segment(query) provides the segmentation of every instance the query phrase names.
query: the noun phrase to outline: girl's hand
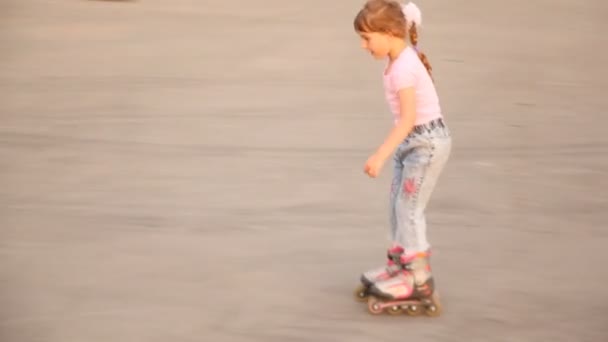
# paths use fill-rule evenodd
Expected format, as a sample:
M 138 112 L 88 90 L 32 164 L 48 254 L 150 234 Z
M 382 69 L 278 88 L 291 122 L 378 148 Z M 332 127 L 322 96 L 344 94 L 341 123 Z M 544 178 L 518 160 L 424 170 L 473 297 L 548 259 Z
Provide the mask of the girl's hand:
M 382 157 L 377 154 L 373 154 L 373 155 L 369 157 L 365 164 L 364 168 L 364 172 L 370 176 L 368 177 L 375 178 L 380 174 L 380 172 L 384 165 L 385 161 Z
M 398 91 L 400 103 L 400 110 L 401 116 L 398 124 L 394 126 L 389 135 L 375 153 L 367 160 L 364 168 L 364 172 L 374 179 L 379 175 L 384 163 L 409 134 L 414 126 L 416 117 L 415 96 L 415 88 L 411 86 L 403 88 Z

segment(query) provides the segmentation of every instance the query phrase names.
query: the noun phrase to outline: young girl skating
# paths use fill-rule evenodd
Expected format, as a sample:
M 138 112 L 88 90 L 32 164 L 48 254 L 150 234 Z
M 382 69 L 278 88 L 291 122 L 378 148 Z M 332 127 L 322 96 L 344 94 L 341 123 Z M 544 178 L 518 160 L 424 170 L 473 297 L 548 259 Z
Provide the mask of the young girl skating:
M 431 316 L 440 315 L 441 309 L 429 262 L 430 246 L 426 234 L 425 207 L 450 154 L 451 148 L 451 137 L 443 117 L 431 74 L 431 67 L 426 57 L 418 48 L 418 32 L 421 22 L 421 12 L 415 4 L 402 5 L 395 1 L 383 0 L 369 0 L 354 19 L 354 30 L 360 35 L 362 47 L 378 60 L 388 60 L 383 75 L 385 96 L 394 119 L 394 126 L 385 140 L 365 163 L 364 171 L 371 177 L 376 178 L 389 158 L 393 157 L 394 171 L 390 199 L 391 244 L 387 251 L 388 259 L 387 265 L 363 273 L 361 277 L 362 286 L 355 291 L 359 300 L 368 300 L 368 310 L 376 315 L 386 310 L 390 313 L 403 313 L 416 315 L 423 312 Z

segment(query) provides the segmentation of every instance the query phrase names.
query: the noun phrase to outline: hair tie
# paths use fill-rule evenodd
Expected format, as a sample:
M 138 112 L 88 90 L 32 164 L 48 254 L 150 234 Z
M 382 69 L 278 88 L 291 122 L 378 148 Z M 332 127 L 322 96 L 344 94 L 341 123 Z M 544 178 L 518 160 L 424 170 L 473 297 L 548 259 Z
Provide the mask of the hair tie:
M 406 21 L 406 28 L 409 30 L 413 25 L 420 26 L 422 21 L 421 11 L 414 3 L 410 2 L 409 3 L 401 5 L 402 11 L 405 17 Z

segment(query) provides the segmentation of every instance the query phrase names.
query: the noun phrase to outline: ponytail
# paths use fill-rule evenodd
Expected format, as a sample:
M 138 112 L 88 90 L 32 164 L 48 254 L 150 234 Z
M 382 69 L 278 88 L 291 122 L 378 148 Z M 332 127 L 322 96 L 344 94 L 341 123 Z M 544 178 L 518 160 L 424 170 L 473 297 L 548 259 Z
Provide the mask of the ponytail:
M 418 49 L 418 38 L 417 27 L 415 23 L 413 23 L 413 24 L 409 29 L 409 37 L 410 41 L 418 55 L 421 61 L 427 70 L 432 80 L 432 68 L 428 59 L 426 55 Z
M 402 5 L 402 12 L 405 17 L 406 21 L 406 26 L 409 33 L 409 39 L 415 50 L 416 50 L 421 61 L 427 70 L 432 80 L 432 68 L 425 54 L 420 51 L 417 46 L 418 42 L 418 28 L 422 22 L 422 16 L 420 10 L 414 3 L 410 2 L 407 4 Z

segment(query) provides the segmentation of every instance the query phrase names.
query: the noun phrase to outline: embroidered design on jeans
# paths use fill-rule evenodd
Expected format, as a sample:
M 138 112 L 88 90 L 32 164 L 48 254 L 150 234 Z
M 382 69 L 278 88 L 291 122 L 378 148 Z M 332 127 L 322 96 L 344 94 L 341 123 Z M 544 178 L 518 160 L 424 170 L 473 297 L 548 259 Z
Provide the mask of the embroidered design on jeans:
M 416 190 L 415 178 L 410 178 L 405 181 L 403 187 L 404 192 L 408 194 L 413 194 Z

